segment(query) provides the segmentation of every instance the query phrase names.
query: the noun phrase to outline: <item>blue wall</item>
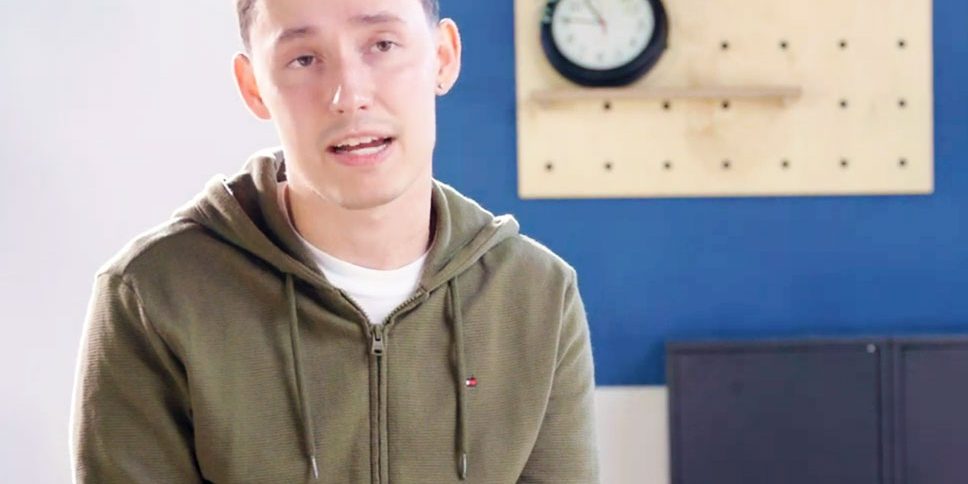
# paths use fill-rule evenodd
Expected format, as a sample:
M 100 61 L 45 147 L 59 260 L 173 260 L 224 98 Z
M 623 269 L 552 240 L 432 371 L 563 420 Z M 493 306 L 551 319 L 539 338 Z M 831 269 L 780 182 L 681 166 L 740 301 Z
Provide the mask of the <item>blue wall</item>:
M 462 77 L 454 91 L 441 102 L 435 176 L 452 184 L 496 213 L 514 213 L 525 232 L 549 246 L 577 267 L 581 289 L 590 319 L 598 385 L 655 384 L 664 383 L 664 341 L 679 338 L 751 337 L 968 332 L 968 86 L 968 3 L 963 0 L 934 0 L 936 194 L 913 197 L 867 197 L 522 201 L 517 196 L 513 1 L 442 1 L 443 13 L 461 25 L 465 51 Z

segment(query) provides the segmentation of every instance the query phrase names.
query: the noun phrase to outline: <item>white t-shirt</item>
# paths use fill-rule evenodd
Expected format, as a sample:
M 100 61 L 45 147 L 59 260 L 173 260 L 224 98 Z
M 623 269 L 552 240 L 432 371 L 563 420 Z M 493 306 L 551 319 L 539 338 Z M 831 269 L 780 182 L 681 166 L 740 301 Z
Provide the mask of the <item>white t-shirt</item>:
M 304 239 L 292 225 L 292 221 L 288 219 L 288 211 L 285 198 L 286 182 L 280 182 L 277 188 L 279 195 L 278 199 L 282 210 L 294 231 L 310 252 L 314 260 L 330 283 L 346 292 L 363 310 L 372 324 L 382 324 L 390 313 L 414 294 L 417 288 L 427 254 L 426 252 L 416 260 L 400 268 L 391 270 L 379 270 L 362 267 L 339 259 L 317 248 Z

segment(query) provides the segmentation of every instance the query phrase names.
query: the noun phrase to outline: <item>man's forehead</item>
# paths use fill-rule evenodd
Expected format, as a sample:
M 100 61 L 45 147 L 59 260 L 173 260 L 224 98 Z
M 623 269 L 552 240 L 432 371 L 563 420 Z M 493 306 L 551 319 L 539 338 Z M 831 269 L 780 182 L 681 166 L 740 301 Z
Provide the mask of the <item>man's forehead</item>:
M 426 19 L 422 0 L 258 0 L 253 23 L 250 30 L 253 42 L 274 49 L 292 40 L 314 36 L 333 29 L 354 28 L 376 25 L 397 25 L 406 27 Z
M 418 18 L 423 16 L 423 8 L 421 0 L 258 0 L 256 7 L 259 16 L 274 28 L 286 28 L 296 24 L 312 24 L 341 22 L 355 24 L 365 24 L 395 22 L 407 23 L 413 20 L 416 13 Z

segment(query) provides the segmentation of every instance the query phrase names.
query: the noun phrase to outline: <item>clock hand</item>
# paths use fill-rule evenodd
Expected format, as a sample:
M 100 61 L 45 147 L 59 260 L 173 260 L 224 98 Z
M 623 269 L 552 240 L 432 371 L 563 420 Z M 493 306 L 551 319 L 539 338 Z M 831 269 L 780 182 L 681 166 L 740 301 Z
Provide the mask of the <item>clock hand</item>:
M 568 23 L 579 24 L 602 25 L 599 21 L 595 19 L 584 18 L 562 17 L 562 21 Z
M 594 5 L 591 0 L 585 0 L 585 3 L 595 16 L 599 25 L 602 27 L 603 33 L 607 33 L 607 24 L 598 9 Z

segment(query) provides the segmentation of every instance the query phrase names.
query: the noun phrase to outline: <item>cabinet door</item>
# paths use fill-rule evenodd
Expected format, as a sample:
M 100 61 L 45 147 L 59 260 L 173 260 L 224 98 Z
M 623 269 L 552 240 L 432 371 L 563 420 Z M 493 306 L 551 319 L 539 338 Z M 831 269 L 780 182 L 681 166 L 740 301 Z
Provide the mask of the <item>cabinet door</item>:
M 749 343 L 673 344 L 669 346 L 670 428 L 673 484 L 818 484 L 885 484 L 884 407 L 884 368 L 891 366 L 882 340 Z
M 959 484 L 968 482 L 968 340 L 947 339 L 931 341 L 898 340 L 895 351 L 896 399 L 896 446 L 895 461 L 899 484 Z

